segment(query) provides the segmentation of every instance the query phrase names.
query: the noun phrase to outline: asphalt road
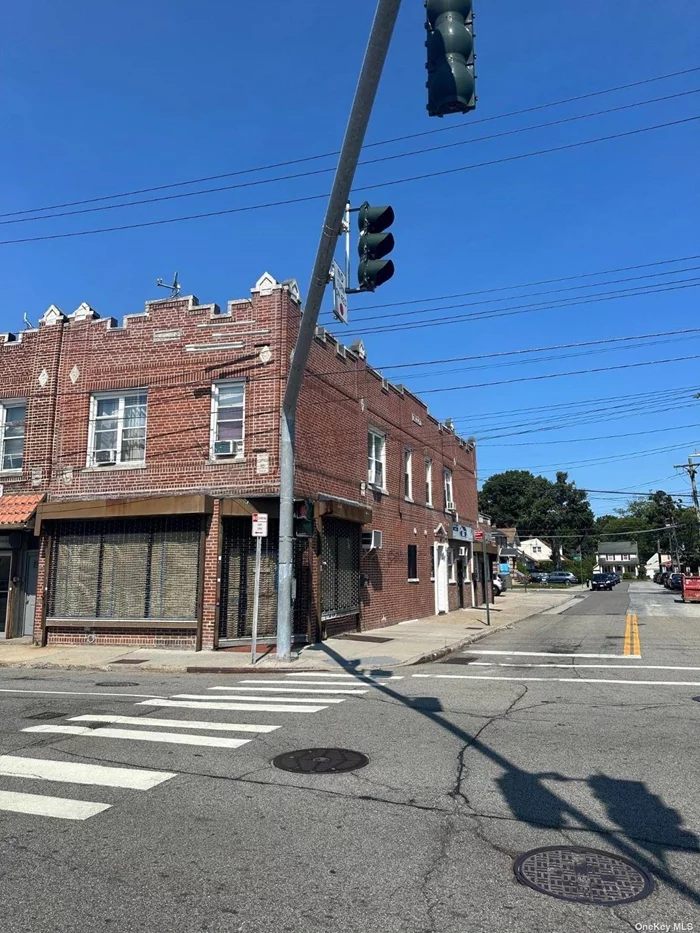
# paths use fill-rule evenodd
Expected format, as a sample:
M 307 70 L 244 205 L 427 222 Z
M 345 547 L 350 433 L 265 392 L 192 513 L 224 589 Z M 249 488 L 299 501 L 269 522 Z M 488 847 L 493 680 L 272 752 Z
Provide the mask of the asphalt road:
M 117 674 L 0 670 L 0 893 L 2 933 L 133 933 L 134 929 L 153 933 L 289 933 L 474 931 L 534 933 L 629 930 L 637 924 L 693 924 L 700 930 L 700 797 L 697 780 L 700 679 L 700 606 L 683 606 L 675 595 L 648 583 L 577 599 L 570 609 L 542 614 L 480 641 L 469 652 L 438 663 L 365 677 L 155 675 L 131 668 Z M 586 906 L 542 895 L 515 881 L 513 859 L 527 850 L 548 845 L 585 845 L 626 856 L 652 873 L 657 888 L 649 898 L 615 908 Z M 273 768 L 271 758 L 294 749 L 333 746 L 361 751 L 371 758 L 367 767 L 347 774 L 295 774 Z M 640 652 L 627 632 L 637 614 Z

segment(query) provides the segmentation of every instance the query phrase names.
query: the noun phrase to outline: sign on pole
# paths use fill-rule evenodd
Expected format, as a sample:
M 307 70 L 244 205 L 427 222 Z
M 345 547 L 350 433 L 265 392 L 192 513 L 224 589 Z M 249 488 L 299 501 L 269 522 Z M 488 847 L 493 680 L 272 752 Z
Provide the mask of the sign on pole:
M 347 282 L 345 272 L 336 261 L 333 261 L 331 268 L 331 274 L 333 282 L 334 298 L 334 316 L 341 322 L 347 324 L 348 320 L 347 295 L 346 291 L 347 287 Z
M 268 513 L 252 513 L 252 537 L 268 537 Z

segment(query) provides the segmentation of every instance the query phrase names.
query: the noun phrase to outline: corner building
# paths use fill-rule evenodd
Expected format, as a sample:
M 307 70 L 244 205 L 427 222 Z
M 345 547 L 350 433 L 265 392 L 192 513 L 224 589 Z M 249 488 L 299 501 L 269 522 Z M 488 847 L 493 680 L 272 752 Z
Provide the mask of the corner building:
M 32 632 L 37 644 L 114 644 L 205 649 L 244 646 L 251 638 L 255 544 L 250 516 L 258 511 L 269 515 L 269 536 L 263 540 L 259 640 L 273 644 L 275 635 L 279 509 L 279 411 L 302 311 L 296 281 L 279 282 L 265 272 L 247 298 L 229 302 L 225 310 L 190 297 L 148 302 L 143 313 L 126 316 L 121 326 L 84 304 L 68 316 L 52 305 L 34 330 L 0 336 L 0 613 L 5 638 Z M 473 542 L 478 519 L 474 445 L 431 416 L 423 402 L 402 386 L 391 384 L 368 364 L 361 343 L 349 349 L 320 329 L 313 345 L 297 418 L 295 499 L 313 503 L 313 533 L 295 541 L 294 638 L 301 643 L 471 606 L 483 598 L 478 568 L 474 573 Z

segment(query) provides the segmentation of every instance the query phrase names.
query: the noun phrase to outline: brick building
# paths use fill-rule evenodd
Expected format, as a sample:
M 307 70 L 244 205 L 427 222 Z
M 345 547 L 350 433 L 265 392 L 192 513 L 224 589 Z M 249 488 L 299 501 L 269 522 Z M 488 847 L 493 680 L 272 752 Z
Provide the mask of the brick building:
M 0 336 L 0 619 L 6 638 L 33 631 L 36 643 L 96 643 L 211 648 L 244 644 L 251 634 L 254 549 L 250 516 L 256 510 L 270 515 L 270 532 L 262 550 L 260 639 L 274 642 L 279 501 L 279 413 L 288 364 L 302 313 L 296 282 L 278 283 L 266 272 L 246 299 L 230 301 L 225 311 L 191 297 L 148 302 L 144 313 L 126 316 L 121 327 L 84 304 L 67 316 L 52 305 L 34 330 Z M 322 329 L 315 339 L 299 404 L 295 496 L 314 503 L 314 534 L 295 543 L 294 634 L 298 642 L 447 611 L 482 599 L 482 571 L 471 555 L 477 508 L 474 447 L 428 413 L 426 405 L 402 386 L 392 385 L 368 364 L 361 344 L 346 349 Z

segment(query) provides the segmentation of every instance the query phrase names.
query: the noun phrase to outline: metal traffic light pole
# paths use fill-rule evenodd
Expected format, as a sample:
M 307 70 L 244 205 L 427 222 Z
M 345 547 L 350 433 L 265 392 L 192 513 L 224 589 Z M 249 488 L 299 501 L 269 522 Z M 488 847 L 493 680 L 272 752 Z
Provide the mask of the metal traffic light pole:
M 281 413 L 280 438 L 280 513 L 277 622 L 277 659 L 289 660 L 291 656 L 292 627 L 293 528 L 294 480 L 294 443 L 296 408 L 325 290 L 328 283 L 331 265 L 342 226 L 350 191 L 396 20 L 402 0 L 378 0 L 377 7 L 348 122 L 329 199 L 299 332 L 292 356 Z

